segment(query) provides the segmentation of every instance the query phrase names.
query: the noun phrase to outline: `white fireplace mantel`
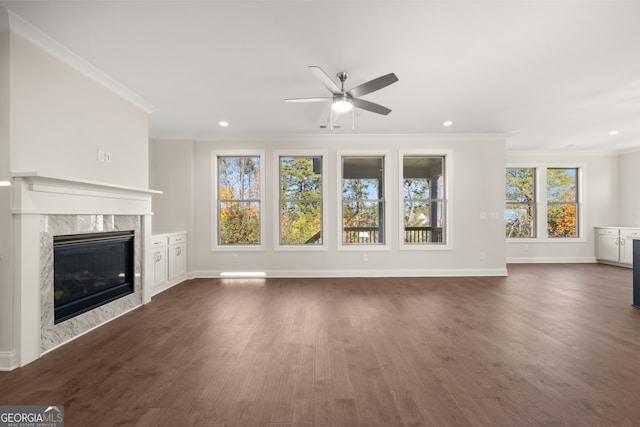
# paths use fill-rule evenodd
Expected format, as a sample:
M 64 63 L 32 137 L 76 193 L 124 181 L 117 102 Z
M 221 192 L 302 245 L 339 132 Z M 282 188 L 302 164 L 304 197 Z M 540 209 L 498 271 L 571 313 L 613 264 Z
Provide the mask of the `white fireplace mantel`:
M 76 180 L 42 175 L 36 172 L 12 173 L 14 185 L 12 208 L 12 213 L 17 214 L 112 214 L 143 215 L 152 214 L 150 201 L 152 196 L 162 194 L 160 191 L 86 180 Z
M 34 172 L 12 173 L 11 206 L 13 217 L 13 275 L 14 279 L 13 304 L 14 309 L 13 318 L 14 344 L 16 359 L 10 366 L 23 366 L 40 357 L 43 353 L 41 332 L 42 308 L 41 283 L 46 274 L 41 272 L 43 250 L 42 238 L 48 231 L 42 226 L 51 222 L 82 223 L 85 215 L 96 217 L 96 221 L 104 221 L 118 225 L 120 220 L 107 217 L 114 216 L 124 219 L 133 219 L 140 224 L 140 293 L 137 304 L 150 302 L 150 283 L 146 273 L 152 265 L 150 259 L 145 256 L 145 249 L 150 245 L 152 208 L 152 196 L 163 193 L 155 190 L 136 188 L 115 184 L 47 176 Z M 125 309 L 117 308 L 112 315 L 100 317 L 101 321 L 90 327 L 97 327 L 124 313 Z M 71 339 L 89 331 L 87 326 Z

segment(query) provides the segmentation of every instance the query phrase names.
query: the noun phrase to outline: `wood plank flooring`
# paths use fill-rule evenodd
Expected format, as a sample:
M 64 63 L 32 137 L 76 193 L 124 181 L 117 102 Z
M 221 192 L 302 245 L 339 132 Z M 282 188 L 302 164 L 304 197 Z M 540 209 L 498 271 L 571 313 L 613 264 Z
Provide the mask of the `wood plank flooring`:
M 510 265 L 508 278 L 245 279 L 201 279 L 185 282 L 155 297 L 152 302 L 50 353 L 26 367 L 0 375 L 0 405 L 64 405 L 67 426 L 479 426 L 640 426 L 640 309 L 632 308 L 632 273 L 629 269 L 593 264 L 576 265 Z

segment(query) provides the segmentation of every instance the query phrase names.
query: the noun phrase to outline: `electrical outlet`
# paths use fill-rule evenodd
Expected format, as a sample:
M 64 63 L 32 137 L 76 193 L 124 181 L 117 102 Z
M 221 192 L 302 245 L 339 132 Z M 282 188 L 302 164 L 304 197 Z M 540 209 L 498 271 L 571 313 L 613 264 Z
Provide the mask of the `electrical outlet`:
M 482 252 L 479 255 L 479 259 L 482 263 L 483 262 L 486 260 L 486 254 Z
M 234 254 L 233 256 L 232 254 L 232 261 L 233 263 L 237 263 L 239 262 L 239 258 L 238 255 Z
M 97 160 L 101 162 L 104 162 L 105 160 L 105 154 L 104 150 L 100 149 L 98 149 L 97 152 Z
M 362 256 L 362 260 L 363 262 L 367 262 L 368 260 L 368 256 L 367 254 L 363 254 Z

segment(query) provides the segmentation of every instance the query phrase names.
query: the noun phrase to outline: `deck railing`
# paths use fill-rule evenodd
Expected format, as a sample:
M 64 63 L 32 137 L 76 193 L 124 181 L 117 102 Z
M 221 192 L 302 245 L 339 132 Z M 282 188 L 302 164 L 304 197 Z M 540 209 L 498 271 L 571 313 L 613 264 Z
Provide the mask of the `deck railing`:
M 443 241 L 442 227 L 405 227 L 404 243 L 425 243 L 429 242 L 436 243 L 442 243 Z
M 405 227 L 404 232 L 404 242 L 409 244 L 416 243 L 443 243 L 443 229 L 440 227 Z M 343 230 L 343 243 L 348 244 L 373 244 L 380 243 L 379 236 L 379 227 L 345 227 Z

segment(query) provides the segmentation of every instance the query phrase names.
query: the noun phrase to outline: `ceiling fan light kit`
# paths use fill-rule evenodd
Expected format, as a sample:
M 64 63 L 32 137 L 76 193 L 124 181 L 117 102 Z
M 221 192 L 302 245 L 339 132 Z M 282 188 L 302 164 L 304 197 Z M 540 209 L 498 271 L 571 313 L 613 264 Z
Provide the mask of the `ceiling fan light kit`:
M 335 96 L 331 107 L 333 111 L 340 113 L 348 112 L 352 110 L 353 106 L 349 99 L 346 95 L 342 95 L 338 96 Z
M 296 98 L 283 100 L 286 102 L 313 102 L 332 101 L 330 113 L 330 127 L 333 131 L 333 112 L 340 113 L 352 111 L 354 107 L 382 115 L 388 115 L 391 111 L 391 109 L 375 103 L 361 99 L 359 97 L 381 89 L 399 80 L 394 73 L 390 73 L 364 83 L 348 91 L 345 90 L 344 83 L 350 75 L 346 72 L 339 72 L 336 77 L 340 82 L 340 88 L 319 66 L 310 66 L 309 68 L 316 77 L 332 94 L 332 97 Z M 354 120 L 354 116 L 352 112 L 352 121 Z M 352 122 L 352 129 L 355 127 Z

